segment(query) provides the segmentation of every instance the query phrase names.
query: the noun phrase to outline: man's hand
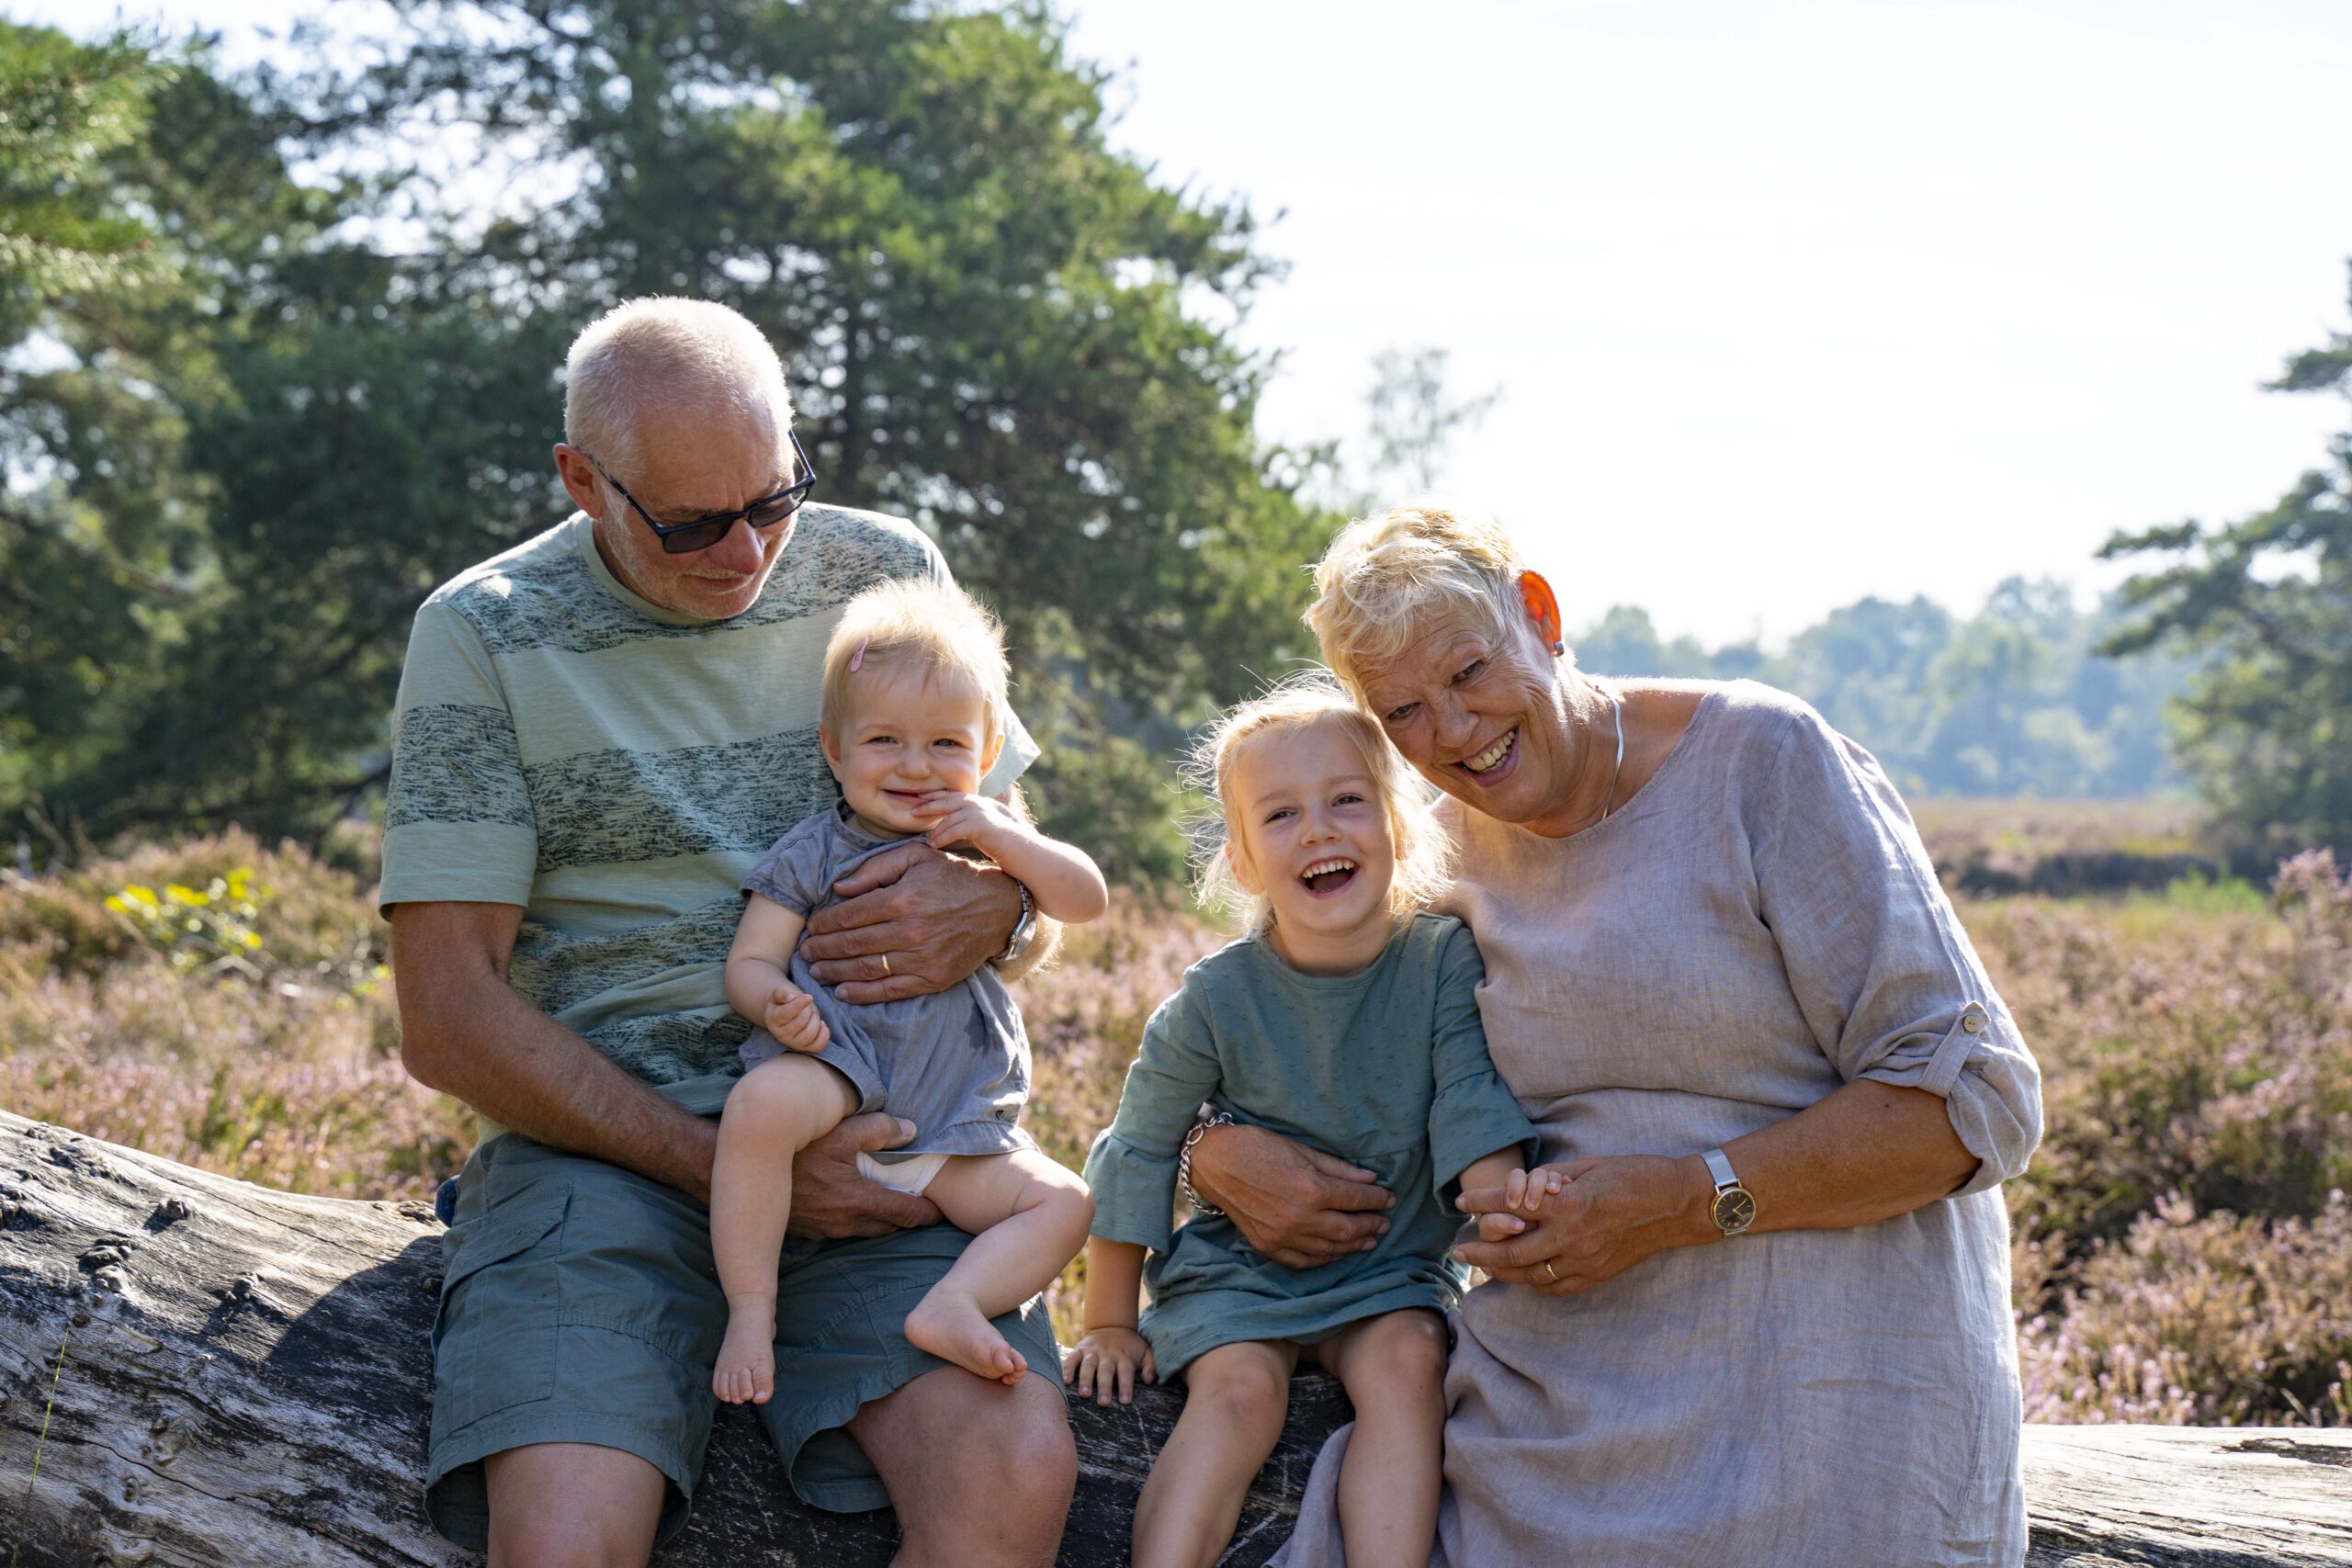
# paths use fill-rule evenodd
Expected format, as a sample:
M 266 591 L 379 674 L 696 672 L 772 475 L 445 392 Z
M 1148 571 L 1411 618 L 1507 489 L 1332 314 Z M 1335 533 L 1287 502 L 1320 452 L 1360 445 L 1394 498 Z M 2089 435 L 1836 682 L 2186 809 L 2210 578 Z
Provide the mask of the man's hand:
M 1193 1189 L 1232 1218 L 1250 1246 L 1272 1260 L 1293 1269 L 1312 1268 L 1374 1247 L 1390 1224 L 1382 1212 L 1394 1205 L 1394 1195 L 1377 1184 L 1375 1174 L 1261 1128 L 1231 1123 L 1209 1129 L 1193 1146 L 1191 1166 Z
M 855 1154 L 899 1148 L 915 1136 L 915 1125 L 881 1111 L 845 1119 L 831 1131 L 804 1148 L 793 1161 L 791 1215 L 787 1228 L 793 1235 L 818 1239 L 869 1237 L 938 1222 L 942 1217 L 936 1206 L 925 1198 L 901 1193 L 866 1179 L 856 1168 Z
M 948 855 L 920 842 L 910 842 L 874 855 L 833 886 L 841 901 L 820 909 L 810 918 L 799 947 L 817 980 L 833 987 L 840 999 L 854 1006 L 934 993 L 959 983 L 1004 948 L 1020 916 L 1020 891 L 1003 872 Z

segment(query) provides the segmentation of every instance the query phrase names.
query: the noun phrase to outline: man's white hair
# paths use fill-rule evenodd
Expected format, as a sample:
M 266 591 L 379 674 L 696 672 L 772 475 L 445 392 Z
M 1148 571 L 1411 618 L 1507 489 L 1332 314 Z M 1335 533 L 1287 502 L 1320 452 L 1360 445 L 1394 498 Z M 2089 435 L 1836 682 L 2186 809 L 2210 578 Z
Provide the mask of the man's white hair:
M 567 359 L 565 431 L 567 442 L 594 455 L 609 471 L 625 478 L 640 472 L 639 434 L 647 417 L 689 405 L 743 412 L 768 419 L 781 457 L 793 412 L 780 358 L 758 328 L 738 311 L 718 303 L 670 297 L 649 297 L 624 302 L 588 325 L 573 342 Z

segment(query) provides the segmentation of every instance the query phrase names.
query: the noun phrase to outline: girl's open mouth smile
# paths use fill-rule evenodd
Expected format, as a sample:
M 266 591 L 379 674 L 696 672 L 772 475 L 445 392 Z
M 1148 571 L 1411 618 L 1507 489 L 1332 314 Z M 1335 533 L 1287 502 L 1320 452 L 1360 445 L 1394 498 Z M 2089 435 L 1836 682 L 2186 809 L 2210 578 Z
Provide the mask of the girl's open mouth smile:
M 1330 897 L 1344 891 L 1356 878 L 1358 868 L 1354 860 L 1344 857 L 1328 857 L 1315 863 L 1300 874 L 1299 881 L 1316 897 Z

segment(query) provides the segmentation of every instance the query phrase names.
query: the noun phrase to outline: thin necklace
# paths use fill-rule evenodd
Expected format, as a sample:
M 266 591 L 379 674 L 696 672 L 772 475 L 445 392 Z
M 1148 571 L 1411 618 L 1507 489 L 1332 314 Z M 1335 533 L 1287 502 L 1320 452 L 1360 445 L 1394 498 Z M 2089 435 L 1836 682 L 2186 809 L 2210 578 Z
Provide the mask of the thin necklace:
M 1608 794 L 1605 797 L 1600 817 L 1594 826 L 1608 819 L 1622 771 L 1624 750 L 1622 701 L 1614 693 L 1603 690 L 1603 694 L 1608 696 L 1611 704 L 1615 728 L 1615 758 Z

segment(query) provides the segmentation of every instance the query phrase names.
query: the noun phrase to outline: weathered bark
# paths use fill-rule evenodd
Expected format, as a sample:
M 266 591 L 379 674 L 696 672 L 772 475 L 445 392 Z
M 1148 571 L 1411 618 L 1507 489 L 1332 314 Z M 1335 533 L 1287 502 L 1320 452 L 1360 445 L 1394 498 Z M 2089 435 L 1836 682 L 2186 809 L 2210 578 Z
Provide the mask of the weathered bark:
M 478 1562 L 432 1535 L 415 1498 L 426 1433 L 427 1336 L 439 1281 L 438 1226 L 423 1204 L 361 1203 L 274 1193 L 0 1112 L 0 1548 L 14 1548 L 37 1450 L 40 1463 L 22 1524 L 26 1568 L 105 1563 L 374 1568 Z M 2027 1453 L 2036 1529 L 2032 1563 L 2045 1567 L 2352 1563 L 2352 1435 L 2086 1427 L 2030 1430 Z M 694 1525 L 660 1561 L 667 1568 L 758 1563 L 855 1568 L 888 1562 L 896 1536 L 889 1513 L 834 1517 L 797 1507 L 756 1421 L 724 1411 Z M 1071 1405 L 1083 1473 L 1060 1561 L 1069 1565 L 1125 1562 L 1129 1511 L 1177 1401 L 1149 1389 L 1128 1409 Z M 1301 1379 L 1283 1445 L 1254 1490 L 1229 1563 L 1261 1563 L 1282 1539 L 1319 1440 L 1346 1413 L 1329 1379 Z

